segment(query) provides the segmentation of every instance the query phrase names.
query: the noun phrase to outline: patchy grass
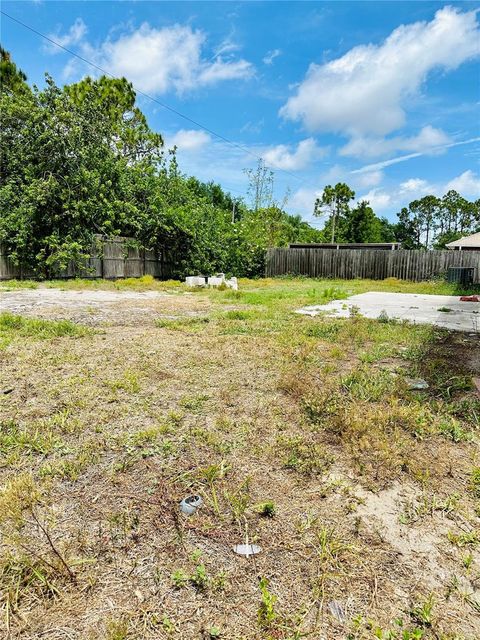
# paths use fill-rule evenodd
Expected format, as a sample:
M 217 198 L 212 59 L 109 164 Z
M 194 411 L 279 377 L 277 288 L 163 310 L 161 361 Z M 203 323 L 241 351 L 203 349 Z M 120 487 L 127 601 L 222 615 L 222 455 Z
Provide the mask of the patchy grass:
M 92 279 L 83 279 L 79 278 L 66 280 L 54 280 L 43 282 L 41 286 L 52 288 L 60 288 L 66 290 L 86 290 L 90 289 L 101 290 L 126 290 L 143 291 L 152 290 L 163 291 L 176 290 L 184 287 L 180 282 L 175 280 L 161 281 L 155 279 L 150 275 L 145 275 L 139 278 L 129 278 L 114 280 Z
M 0 350 L 8 346 L 13 339 L 30 338 L 36 340 L 46 340 L 59 337 L 82 337 L 92 333 L 92 330 L 86 327 L 78 325 L 68 320 L 48 320 L 27 318 L 7 312 L 4 312 L 0 314 Z
M 79 326 L 67 320 L 54 321 L 48 320 L 27 318 L 9 313 L 5 312 L 0 314 L 0 333 L 9 336 L 14 336 L 29 337 L 39 339 L 49 339 L 55 337 L 62 337 L 66 336 L 75 337 L 87 335 L 90 331 L 85 327 Z
M 14 279 L 6 281 L 0 281 L 0 291 L 3 290 L 9 291 L 19 289 L 37 289 L 39 285 L 37 284 L 39 283 L 31 280 L 19 280 Z
M 163 318 L 155 320 L 156 327 L 179 331 L 186 330 L 197 330 L 202 328 L 202 326 L 210 322 L 210 318 L 207 316 L 193 317 L 187 317 L 175 319 Z
M 240 281 L 240 291 L 189 290 L 179 282 L 123 281 L 62 281 L 62 288 L 166 291 L 172 294 L 147 301 L 126 300 L 109 312 L 107 321 L 92 319 L 103 331 L 88 330 L 75 322 L 60 319 L 68 309 L 54 309 L 49 320 L 0 315 L 0 336 L 11 345 L 3 350 L 0 392 L 0 526 L 2 537 L 0 557 L 0 634 L 34 639 L 65 628 L 74 640 L 220 638 L 291 640 L 304 637 L 347 638 L 351 640 L 472 640 L 479 637 L 478 610 L 480 479 L 478 452 L 480 402 L 470 380 L 479 367 L 479 336 L 457 335 L 423 325 L 376 321 L 354 316 L 345 320 L 294 315 L 294 309 L 370 290 L 453 294 L 453 287 L 442 282 L 414 284 L 397 281 L 327 281 L 289 278 Z M 204 504 L 190 517 L 180 514 L 179 501 L 189 495 L 200 495 Z M 248 559 L 235 554 L 232 547 L 246 542 L 259 545 L 263 551 Z M 408 378 L 425 378 L 429 388 L 418 392 L 409 388 Z

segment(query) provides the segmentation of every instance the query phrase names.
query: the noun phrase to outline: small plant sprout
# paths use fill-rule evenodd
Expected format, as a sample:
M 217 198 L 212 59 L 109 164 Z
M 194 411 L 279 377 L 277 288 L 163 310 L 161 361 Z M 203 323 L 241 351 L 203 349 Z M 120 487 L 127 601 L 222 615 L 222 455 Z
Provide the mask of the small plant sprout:
M 276 513 L 276 507 L 274 501 L 266 501 L 257 505 L 257 510 L 260 515 L 267 518 L 273 518 Z
M 463 565 L 467 571 L 471 568 L 473 561 L 473 555 L 471 551 L 469 553 L 465 555 L 462 559 L 462 563 Z
M 172 573 L 171 578 L 172 583 L 175 588 L 179 589 L 187 585 L 189 581 L 189 577 L 187 573 L 182 569 L 178 569 Z
M 212 498 L 213 507 L 216 514 L 219 515 L 219 507 L 217 494 L 215 484 L 216 482 L 224 477 L 228 470 L 228 467 L 223 460 L 219 465 L 210 465 L 204 469 L 200 470 L 200 476 L 204 478 L 208 485 L 209 486 Z
M 417 604 L 411 609 L 410 614 L 411 618 L 415 623 L 425 627 L 432 627 L 433 616 L 432 616 L 434 604 L 434 599 L 433 594 L 430 594 L 424 601 Z
M 277 617 L 275 609 L 275 604 L 277 600 L 277 597 L 269 591 L 269 581 L 266 577 L 262 577 L 259 582 L 259 586 L 261 593 L 261 602 L 257 614 L 259 625 L 264 630 L 271 628 Z
M 390 322 L 390 319 L 386 310 L 382 309 L 377 319 L 379 323 L 386 323 Z
M 198 564 L 194 571 L 190 577 L 190 583 L 194 586 L 197 591 L 204 591 L 207 589 L 209 582 L 209 577 L 206 568 L 204 564 Z
M 474 467 L 471 473 L 471 489 L 475 497 L 480 498 L 480 467 Z
M 250 504 L 250 478 L 248 478 L 244 481 L 243 481 L 237 490 L 233 492 L 225 491 L 224 496 L 231 509 L 234 521 L 239 522 L 245 517 L 245 514 Z

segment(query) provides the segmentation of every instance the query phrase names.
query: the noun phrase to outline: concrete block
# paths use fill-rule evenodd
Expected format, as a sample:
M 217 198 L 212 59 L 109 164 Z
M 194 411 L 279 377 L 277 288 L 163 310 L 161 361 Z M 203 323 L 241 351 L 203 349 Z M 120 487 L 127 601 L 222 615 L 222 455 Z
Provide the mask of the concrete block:
M 188 276 L 185 280 L 186 285 L 190 287 L 201 287 L 206 286 L 206 278 L 202 276 Z
M 236 291 L 237 289 L 238 291 L 238 282 L 236 277 L 232 277 L 230 280 L 226 280 L 225 283 L 227 287 L 232 289 Z
M 221 286 L 225 281 L 225 275 L 222 273 L 218 273 L 214 276 L 212 276 L 208 278 L 208 286 L 212 286 L 214 287 Z
M 232 279 L 227 280 L 222 272 L 213 276 L 208 278 L 208 286 L 218 287 L 223 285 L 234 290 L 238 290 L 238 284 L 236 276 L 231 278 Z

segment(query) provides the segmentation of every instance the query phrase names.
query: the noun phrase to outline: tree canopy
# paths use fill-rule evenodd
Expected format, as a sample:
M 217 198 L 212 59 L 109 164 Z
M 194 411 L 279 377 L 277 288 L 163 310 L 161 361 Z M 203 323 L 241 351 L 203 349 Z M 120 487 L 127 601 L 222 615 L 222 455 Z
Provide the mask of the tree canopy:
M 454 190 L 450 190 L 441 198 L 432 195 L 428 195 L 413 201 L 406 207 L 402 208 L 398 215 L 399 221 L 395 228 L 397 237 L 403 244 L 405 248 L 444 248 L 446 244 L 463 236 L 471 234 L 480 230 L 480 200 L 473 202 L 467 200 Z
M 397 214 L 398 222 L 393 224 L 385 218 L 377 217 L 368 201 L 359 201 L 352 207 L 349 202 L 355 198 L 355 192 L 343 183 L 339 183 L 334 186 L 326 185 L 322 195 L 315 202 L 314 215 L 326 217 L 325 224 L 321 232 L 322 242 L 359 243 L 392 242 L 401 242 L 404 249 L 442 249 L 449 242 L 480 230 L 480 200 L 473 202 L 467 200 L 455 191 L 451 190 L 441 198 L 434 195 L 428 195 L 412 201 Z
M 174 150 L 164 150 L 162 136 L 150 128 L 144 115 L 136 104 L 135 90 L 125 78 L 88 78 L 61 88 L 47 75 L 44 89 L 29 88 L 25 74 L 17 68 L 6 51 L 2 49 L 0 106 L 2 133 L 0 204 L 0 238 L 12 260 L 41 277 L 50 277 L 73 262 L 81 267 L 90 253 L 94 234 L 131 236 L 140 246 L 165 252 L 173 263 L 173 274 L 179 276 L 186 273 L 222 271 L 251 276 L 263 273 L 265 248 L 318 238 L 317 231 L 267 198 L 267 191 L 259 193 L 253 208 L 234 198 L 213 182 L 205 184 L 180 172 Z

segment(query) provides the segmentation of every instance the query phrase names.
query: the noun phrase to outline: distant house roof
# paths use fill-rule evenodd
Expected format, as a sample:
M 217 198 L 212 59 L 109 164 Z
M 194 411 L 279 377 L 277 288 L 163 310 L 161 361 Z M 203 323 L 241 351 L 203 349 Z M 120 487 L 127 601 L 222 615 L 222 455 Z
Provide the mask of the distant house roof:
M 391 243 L 293 243 L 289 245 L 289 248 L 298 249 L 335 249 L 339 250 L 344 249 L 368 249 L 391 250 L 399 249 L 401 247 L 401 243 L 397 242 Z
M 447 247 L 452 249 L 459 248 L 476 248 L 480 249 L 480 232 L 459 239 L 450 243 L 446 244 Z

